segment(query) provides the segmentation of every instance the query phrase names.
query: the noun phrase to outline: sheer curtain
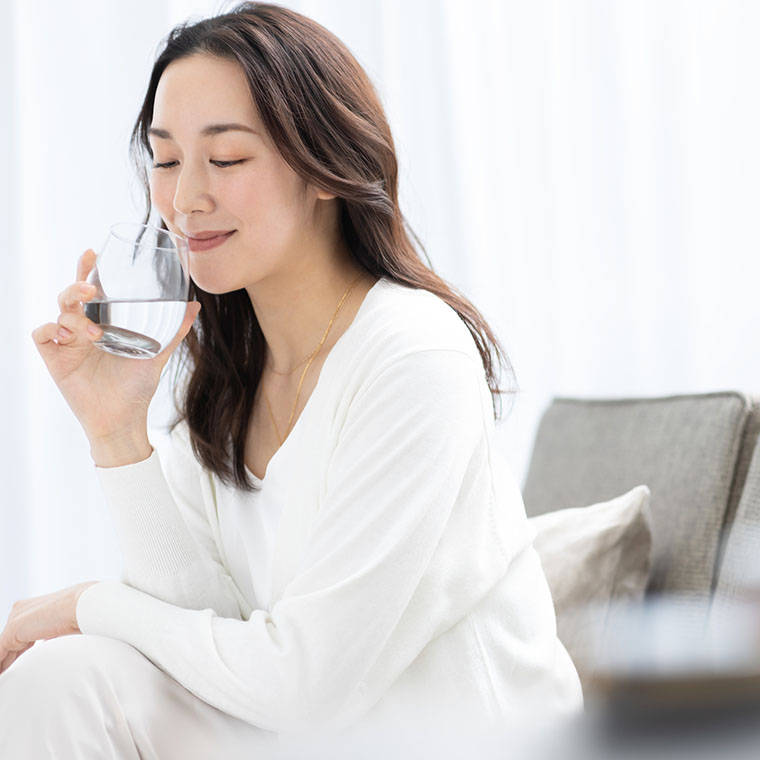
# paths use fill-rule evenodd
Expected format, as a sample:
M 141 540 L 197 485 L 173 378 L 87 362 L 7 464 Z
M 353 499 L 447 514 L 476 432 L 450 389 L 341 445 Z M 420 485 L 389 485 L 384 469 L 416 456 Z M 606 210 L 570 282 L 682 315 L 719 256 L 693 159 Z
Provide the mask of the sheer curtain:
M 758 97 L 760 6 L 752 0 L 474 0 L 466 4 L 449 0 L 306 0 L 282 3 L 319 20 L 348 44 L 377 84 L 394 133 L 399 158 L 402 206 L 437 271 L 471 298 L 494 326 L 515 366 L 520 392 L 499 431 L 498 444 L 520 481 L 524 475 L 539 415 L 553 395 L 612 396 L 759 388 L 760 356 L 756 349 L 760 187 L 760 107 Z M 74 278 L 76 258 L 88 247 L 98 248 L 113 221 L 139 218 L 143 198 L 128 161 L 127 142 L 160 38 L 179 20 L 230 9 L 235 3 L 141 0 L 129 4 L 9 0 L 0 12 L 0 77 L 3 145 L 8 146 L 1 185 L 5 293 L 0 301 L 4 327 L 2 472 L 4 484 L 0 533 L 0 616 L 4 622 L 13 600 L 52 591 L 82 580 L 118 577 L 118 544 L 100 496 L 85 436 L 51 380 L 30 339 L 32 328 L 57 317 L 56 294 Z M 167 389 L 161 389 L 150 415 L 155 425 L 165 418 Z

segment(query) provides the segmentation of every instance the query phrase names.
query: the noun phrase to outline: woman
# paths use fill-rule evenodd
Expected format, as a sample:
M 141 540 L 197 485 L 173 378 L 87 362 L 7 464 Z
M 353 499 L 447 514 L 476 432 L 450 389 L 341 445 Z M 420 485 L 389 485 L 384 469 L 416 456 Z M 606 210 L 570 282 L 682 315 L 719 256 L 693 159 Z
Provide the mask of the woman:
M 177 338 L 154 360 L 136 361 L 105 354 L 92 345 L 102 332 L 82 312 L 93 289 L 81 286 L 96 258 L 90 249 L 78 262 L 76 282 L 61 293 L 59 319 L 34 331 L 33 338 L 50 372 L 87 434 L 97 472 L 117 527 L 123 555 L 123 582 L 91 582 L 16 605 L 0 639 L 0 709 L 8 746 L 49 748 L 101 757 L 107 746 L 119 757 L 238 757 L 260 740 L 328 734 L 360 725 L 395 726 L 446 710 L 503 721 L 523 705 L 540 705 L 542 718 L 571 713 L 582 703 L 577 675 L 557 636 L 553 609 L 517 487 L 498 463 L 492 441 L 500 347 L 481 315 L 421 262 L 407 235 L 397 199 L 397 166 L 391 134 L 372 83 L 344 45 L 314 21 L 278 6 L 243 2 L 230 13 L 173 29 L 154 67 L 132 142 L 138 169 L 150 160 L 145 192 L 166 228 L 189 239 L 192 299 Z M 179 346 L 187 371 L 178 387 L 179 417 L 160 459 L 147 438 L 147 409 L 169 357 Z

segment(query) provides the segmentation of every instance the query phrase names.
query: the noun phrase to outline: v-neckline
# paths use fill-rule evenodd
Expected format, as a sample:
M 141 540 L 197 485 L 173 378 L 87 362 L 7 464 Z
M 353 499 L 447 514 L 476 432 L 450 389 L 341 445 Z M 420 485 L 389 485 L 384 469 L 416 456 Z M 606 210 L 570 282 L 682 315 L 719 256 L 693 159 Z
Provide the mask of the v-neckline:
M 263 478 L 256 476 L 244 462 L 244 466 L 247 473 L 256 485 L 261 486 L 265 485 L 269 472 L 270 474 L 272 464 L 288 443 L 302 426 L 301 422 L 310 406 L 320 386 L 325 370 L 336 350 L 344 340 L 345 336 L 349 334 L 361 315 L 370 299 L 370 295 L 375 291 L 380 283 L 385 279 L 381 276 L 366 293 L 351 322 L 337 340 L 325 357 L 314 387 L 304 406 L 287 436 L 271 456 L 267 463 Z

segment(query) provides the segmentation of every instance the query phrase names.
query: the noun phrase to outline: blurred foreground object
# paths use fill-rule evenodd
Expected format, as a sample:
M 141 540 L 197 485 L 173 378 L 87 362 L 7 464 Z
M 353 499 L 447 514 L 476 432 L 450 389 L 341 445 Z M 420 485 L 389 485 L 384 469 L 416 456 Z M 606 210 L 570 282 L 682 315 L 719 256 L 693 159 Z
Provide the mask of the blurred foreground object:
M 623 601 L 603 624 L 600 619 L 600 635 L 593 661 L 585 664 L 591 672 L 586 698 L 587 715 L 560 737 L 554 737 L 537 750 L 536 757 L 555 758 L 572 749 L 572 754 L 592 758 L 748 758 L 760 755 L 760 607 L 750 602 L 723 603 L 718 606 L 677 595 L 653 596 L 637 606 Z

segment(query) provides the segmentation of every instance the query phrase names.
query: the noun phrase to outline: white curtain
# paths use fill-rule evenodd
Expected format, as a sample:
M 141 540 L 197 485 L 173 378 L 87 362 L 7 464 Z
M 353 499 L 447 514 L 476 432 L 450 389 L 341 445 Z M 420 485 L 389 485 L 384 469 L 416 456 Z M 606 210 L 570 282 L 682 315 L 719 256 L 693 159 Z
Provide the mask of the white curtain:
M 497 330 L 514 364 L 520 389 L 511 414 L 499 428 L 498 444 L 522 481 L 540 414 L 553 395 L 632 396 L 729 389 L 759 390 L 760 353 L 754 349 L 758 316 L 760 173 L 758 74 L 760 70 L 760 4 L 752 0 L 370 0 L 305 0 L 282 3 L 317 19 L 347 43 L 378 86 L 393 130 L 399 157 L 402 207 L 438 271 L 471 298 Z M 14 600 L 119 574 L 118 544 L 99 493 L 85 436 L 51 380 L 30 338 L 33 327 L 57 318 L 56 294 L 74 278 L 76 258 L 88 247 L 99 247 L 111 222 L 139 218 L 142 194 L 128 161 L 127 143 L 160 39 L 181 19 L 228 10 L 234 2 L 54 0 L 6 0 L 0 11 L 0 131 L 7 151 L 0 185 L 5 282 L 0 305 L 4 330 L 2 472 L 4 487 L 0 528 L 0 624 Z M 150 412 L 155 425 L 165 418 L 165 387 Z

